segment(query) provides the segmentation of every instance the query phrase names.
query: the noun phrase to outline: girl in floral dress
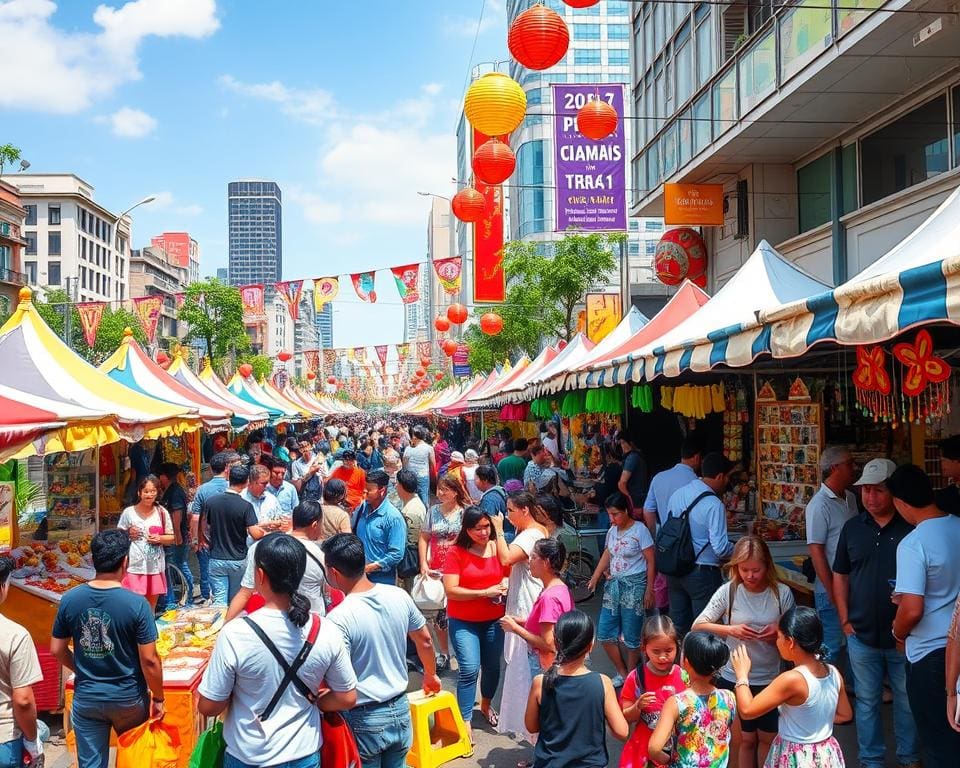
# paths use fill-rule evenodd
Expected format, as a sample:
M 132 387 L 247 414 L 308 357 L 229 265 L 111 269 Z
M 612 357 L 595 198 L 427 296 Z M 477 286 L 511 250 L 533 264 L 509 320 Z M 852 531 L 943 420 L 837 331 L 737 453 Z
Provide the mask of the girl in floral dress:
M 765 762 L 765 768 L 843 768 L 845 764 L 841 749 L 832 734 L 834 723 L 848 722 L 853 715 L 841 675 L 836 668 L 821 661 L 823 653 L 823 626 L 815 610 L 805 607 L 797 607 L 785 613 L 779 622 L 777 644 L 781 657 L 794 664 L 794 668 L 779 675 L 773 682 L 754 697 L 747 681 L 752 661 L 742 645 L 732 654 L 732 665 L 737 676 L 736 699 L 742 718 L 756 718 L 778 706 L 780 715 L 778 732 Z
M 649 765 L 648 744 L 651 733 L 656 726 L 664 703 L 671 696 L 687 688 L 689 681 L 687 674 L 675 663 L 678 651 L 677 632 L 670 618 L 663 614 L 649 618 L 644 624 L 641 637 L 641 663 L 627 675 L 621 695 L 621 705 L 626 721 L 637 724 L 633 733 L 621 753 L 620 768 L 645 768 Z
M 683 645 L 683 667 L 689 677 L 691 687 L 672 696 L 665 702 L 656 727 L 649 740 L 648 755 L 651 760 L 675 768 L 724 768 L 728 765 L 731 728 L 735 716 L 736 704 L 733 692 L 717 688 L 712 680 L 729 659 L 729 649 L 717 636 L 702 632 L 691 632 L 685 637 Z

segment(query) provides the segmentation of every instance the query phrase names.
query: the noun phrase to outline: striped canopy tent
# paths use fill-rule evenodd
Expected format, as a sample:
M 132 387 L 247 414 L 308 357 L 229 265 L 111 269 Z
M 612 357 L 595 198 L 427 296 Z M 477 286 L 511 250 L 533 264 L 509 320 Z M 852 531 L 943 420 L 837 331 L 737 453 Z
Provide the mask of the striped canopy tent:
M 16 457 L 21 458 L 55 450 L 78 451 L 125 439 L 131 442 L 183 434 L 200 428 L 201 424 L 196 409 L 164 402 L 142 394 L 115 381 L 82 359 L 62 342 L 43 321 L 32 302 L 30 288 L 20 290 L 20 302 L 16 310 L 0 330 L 0 357 L 5 363 L 0 369 L 0 385 L 58 402 L 71 409 L 85 409 L 89 415 L 99 416 L 74 427 L 67 426 L 53 444 L 27 445 Z
M 232 412 L 210 399 L 188 389 L 150 358 L 133 336 L 133 331 L 128 327 L 124 332 L 124 337 L 118 349 L 100 365 L 98 369 L 115 381 L 143 394 L 172 404 L 196 409 L 205 428 L 210 431 L 230 429 Z
M 498 407 L 493 403 L 493 399 L 507 386 L 519 376 L 533 361 L 525 354 L 512 366 L 506 361 L 500 375 L 493 383 L 478 394 L 467 397 L 468 406 L 469 410 L 493 410 Z
M 462 405 L 463 401 L 473 393 L 486 382 L 487 377 L 479 373 L 474 376 L 472 380 L 468 381 L 464 387 L 449 403 L 440 408 L 439 413 L 444 416 L 453 417 L 460 415 L 465 409 Z
M 913 327 L 940 322 L 960 324 L 960 188 L 958 188 L 915 230 L 886 254 L 848 281 L 833 289 L 822 290 L 783 306 L 766 309 L 760 313 L 760 319 L 769 329 L 770 351 L 775 358 L 798 357 L 815 344 L 828 341 L 855 345 L 879 343 L 888 340 Z
M 323 415 L 328 413 L 320 404 L 310 400 L 305 393 L 295 388 L 289 382 L 279 391 L 285 399 L 297 404 L 311 413 L 316 416 Z
M 770 340 L 769 329 L 758 320 L 761 312 L 821 293 L 829 287 L 780 255 L 766 240 L 761 240 L 755 251 L 740 268 L 716 293 L 707 303 L 669 331 L 637 352 L 637 358 L 643 357 L 643 378 L 650 381 L 661 375 L 675 377 L 688 370 L 699 372 L 709 371 L 717 365 L 742 366 L 750 364 L 760 355 L 769 352 Z
M 228 391 L 218 380 L 219 388 L 214 387 L 210 382 L 204 382 L 192 371 L 187 363 L 183 358 L 176 356 L 166 372 L 181 384 L 201 396 L 209 399 L 228 410 L 232 411 L 231 426 L 235 429 L 252 429 L 264 426 L 269 419 L 269 414 L 265 410 L 259 409 L 249 403 L 238 398 Z
M 269 421 L 274 422 L 282 420 L 284 416 L 283 411 L 277 405 L 269 405 L 254 398 L 241 388 L 236 392 L 230 388 L 217 376 L 208 360 L 199 372 L 198 377 L 204 385 L 218 393 L 225 394 L 232 400 L 238 400 L 258 412 L 265 412 L 268 416 Z
M 548 365 L 528 378 L 520 395 L 520 399 L 513 401 L 530 400 L 549 393 L 545 384 L 550 381 L 581 364 L 596 346 L 582 333 L 576 335 Z
M 611 361 L 615 350 L 619 349 L 626 341 L 640 330 L 650 320 L 635 307 L 631 307 L 626 316 L 622 318 L 618 325 L 589 351 L 585 355 L 582 361 L 560 370 L 542 383 L 541 394 L 553 394 L 562 390 L 578 389 L 577 379 L 580 371 L 589 370 L 592 365 L 601 365 Z
M 487 393 L 493 390 L 499 380 L 508 375 L 513 368 L 507 359 L 502 366 L 497 366 L 487 375 L 482 383 L 478 387 L 474 388 L 457 402 L 448 407 L 448 409 L 458 409 L 457 416 L 471 409 L 472 405 L 471 400 L 476 397 L 482 398 Z
M 514 374 L 506 379 L 494 394 L 485 401 L 484 405 L 498 407 L 509 404 L 523 402 L 522 392 L 529 380 L 546 366 L 553 362 L 559 353 L 558 347 L 548 345 L 525 367 L 515 369 Z
M 313 411 L 300 404 L 285 397 L 273 383 L 267 380 L 262 380 L 256 383 L 269 397 L 282 405 L 289 408 L 295 409 L 301 419 L 309 419 L 317 417 Z
M 226 384 L 227 389 L 237 396 L 266 408 L 274 417 L 276 421 L 297 421 L 301 419 L 300 410 L 289 406 L 285 406 L 272 398 L 259 386 L 252 376 L 245 377 L 236 372 Z
M 648 346 L 694 313 L 709 301 L 709 295 L 690 281 L 685 281 L 662 309 L 619 347 L 609 352 L 607 359 L 597 360 L 577 371 L 575 375 L 575 386 L 565 385 L 569 389 L 610 387 L 641 379 L 643 368 L 639 353 Z
M 451 405 L 461 398 L 470 388 L 474 380 L 468 380 L 458 383 L 454 383 L 447 386 L 440 390 L 438 396 L 431 406 L 431 410 L 436 413 L 442 413 L 443 409 Z

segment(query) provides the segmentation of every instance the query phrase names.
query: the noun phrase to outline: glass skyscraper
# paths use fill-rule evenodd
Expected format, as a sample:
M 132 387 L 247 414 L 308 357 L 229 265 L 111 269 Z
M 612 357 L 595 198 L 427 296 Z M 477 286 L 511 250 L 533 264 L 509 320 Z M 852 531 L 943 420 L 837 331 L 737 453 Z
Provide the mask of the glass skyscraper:
M 243 285 L 254 283 L 265 283 L 269 285 L 282 279 L 282 207 L 281 190 L 275 182 L 248 179 L 228 183 L 229 274 L 230 284 Z
M 333 322 L 332 303 L 325 303 L 321 311 L 316 313 L 315 321 L 319 342 L 321 348 L 328 349 L 333 347 Z

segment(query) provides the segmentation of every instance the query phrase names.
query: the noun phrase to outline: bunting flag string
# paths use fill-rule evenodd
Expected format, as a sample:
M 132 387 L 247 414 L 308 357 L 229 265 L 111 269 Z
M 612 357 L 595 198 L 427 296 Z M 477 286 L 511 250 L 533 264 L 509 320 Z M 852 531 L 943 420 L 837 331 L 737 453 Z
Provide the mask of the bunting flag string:
M 322 277 L 313 280 L 313 288 L 314 304 L 316 312 L 321 312 L 326 304 L 331 302 L 338 296 L 340 288 L 338 277 Z
M 78 312 L 86 343 L 91 348 L 94 346 L 98 329 L 106 306 L 106 302 L 83 302 L 75 305 Z
M 434 271 L 443 288 L 444 292 L 448 295 L 454 296 L 460 293 L 462 281 L 462 260 L 460 256 L 451 258 L 434 261 Z
M 295 322 L 299 319 L 299 307 L 304 281 L 301 279 L 297 280 L 283 281 L 275 283 L 275 287 L 283 299 L 287 307 L 292 320 Z
M 366 362 L 367 356 L 367 351 L 366 347 L 353 347 L 353 358 L 358 364 L 362 365 Z
M 388 345 L 378 345 L 374 347 L 382 369 L 385 371 L 387 362 Z
M 375 303 L 377 299 L 377 295 L 375 289 L 375 270 L 361 273 L 351 274 L 351 278 L 357 295 L 361 300 L 366 302 Z
M 179 292 L 174 294 L 175 300 L 175 304 L 177 309 L 181 308 L 185 302 L 186 298 L 186 292 Z
M 320 362 L 320 350 L 313 349 L 315 350 L 304 350 L 303 353 L 306 364 L 308 370 L 315 373 L 318 371 Z
M 427 341 L 417 342 L 417 353 L 420 359 L 431 359 L 432 355 L 431 342 Z
M 403 343 L 401 344 L 397 344 L 396 347 L 397 354 L 400 365 L 402 367 L 409 356 L 411 347 L 410 343 Z
M 398 292 L 403 304 L 408 304 L 416 302 L 420 299 L 420 294 L 418 289 L 419 275 L 419 264 L 411 264 L 392 268 L 390 269 L 396 282 Z
M 333 349 L 323 349 L 322 352 L 324 371 L 328 375 L 333 374 L 337 361 L 337 351 Z
M 133 300 L 135 311 L 147 339 L 148 344 L 154 344 L 156 340 L 156 335 L 163 299 L 160 295 L 154 296 L 147 296 L 135 298 Z

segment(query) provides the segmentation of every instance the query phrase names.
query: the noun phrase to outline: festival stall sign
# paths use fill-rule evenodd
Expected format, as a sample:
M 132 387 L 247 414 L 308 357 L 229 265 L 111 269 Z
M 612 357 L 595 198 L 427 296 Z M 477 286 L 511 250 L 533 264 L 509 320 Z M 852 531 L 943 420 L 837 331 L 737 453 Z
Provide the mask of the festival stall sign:
M 553 84 L 554 119 L 556 230 L 562 232 L 569 230 L 590 231 L 625 231 L 627 224 L 626 175 L 625 171 L 624 96 L 622 84 Z M 618 120 L 616 130 L 598 142 L 583 135 L 577 127 L 577 114 L 587 102 L 598 97 L 615 109 Z
M 508 403 L 523 402 L 519 396 L 531 376 L 535 375 L 558 356 L 558 348 L 548 345 L 526 366 L 515 368 L 511 375 L 499 383 L 496 391 L 489 394 L 482 404 L 488 407 L 499 407 Z
M 265 301 L 265 286 L 262 284 L 251 284 L 239 287 L 243 309 L 243 316 L 244 322 L 250 324 L 266 318 Z
M 469 361 L 469 349 L 467 345 L 460 343 L 457 347 L 452 357 L 452 363 L 453 375 L 456 377 L 468 377 L 472 375 L 471 367 Z
M 230 429 L 232 412 L 213 400 L 189 389 L 178 381 L 153 361 L 134 338 L 132 330 L 127 328 L 120 346 L 99 366 L 99 370 L 121 384 L 150 397 L 176 405 L 196 409 L 206 430 L 217 431 Z
M 47 326 L 32 303 L 30 288 L 20 290 L 20 305 L 0 330 L 0 355 L 6 364 L 0 368 L 0 384 L 95 413 L 112 414 L 114 418 L 63 430 L 56 441 L 57 445 L 27 445 L 17 455 L 18 459 L 54 450 L 77 451 L 125 439 L 130 442 L 178 435 L 199 429 L 201 425 L 196 409 L 163 402 L 134 391 L 114 381 L 74 353 Z
M 546 364 L 543 368 L 527 378 L 522 390 L 514 402 L 528 401 L 543 395 L 543 385 L 547 382 L 582 363 L 595 347 L 594 343 L 583 334 L 577 334 L 550 363 Z
M 221 389 L 234 398 L 268 414 L 271 421 L 275 423 L 286 420 L 286 415 L 283 409 L 277 404 L 259 400 L 250 393 L 243 385 L 239 376 L 235 375 L 230 385 L 221 381 L 214 372 L 208 360 L 199 373 L 199 377 L 204 384 L 218 391 Z
M 722 226 L 724 222 L 723 199 L 723 184 L 700 184 L 664 183 L 664 224 L 671 226 Z
M 504 250 L 504 204 L 502 187 L 498 185 L 488 185 L 477 179 L 474 185 L 484 199 L 484 216 L 473 224 L 473 257 L 474 303 L 502 303 L 506 296 L 506 280 L 503 266 Z M 472 130 L 473 144 L 471 153 L 490 138 L 474 129 Z
M 257 409 L 247 402 L 239 399 L 231 393 L 220 383 L 219 388 L 204 382 L 192 371 L 184 359 L 176 355 L 166 372 L 186 388 L 232 412 L 231 425 L 233 429 L 256 428 L 264 426 L 269 419 L 269 415 L 266 411 Z
M 587 293 L 585 297 L 585 330 L 587 338 L 594 343 L 599 342 L 615 329 L 622 317 L 622 304 L 620 295 L 615 293 Z

